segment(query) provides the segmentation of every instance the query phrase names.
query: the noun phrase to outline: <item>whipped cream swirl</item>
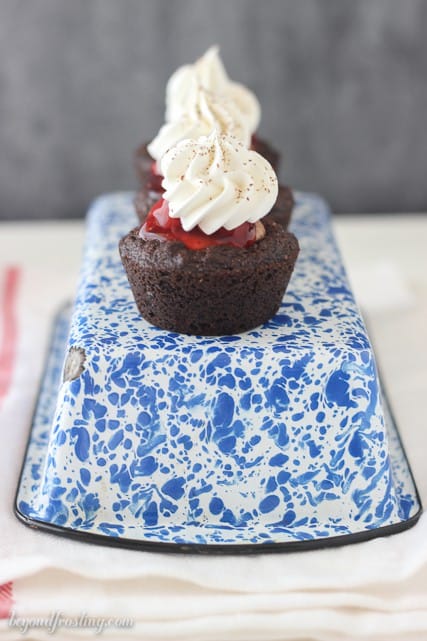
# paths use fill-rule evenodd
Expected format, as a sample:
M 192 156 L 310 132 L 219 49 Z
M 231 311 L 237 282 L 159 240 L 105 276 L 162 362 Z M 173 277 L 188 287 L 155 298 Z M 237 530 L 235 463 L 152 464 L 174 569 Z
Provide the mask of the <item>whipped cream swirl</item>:
M 183 229 L 189 231 L 198 225 L 206 234 L 212 234 L 222 227 L 231 230 L 246 222 L 255 223 L 268 213 L 275 203 L 278 193 L 278 182 L 275 172 L 266 159 L 259 154 L 246 148 L 235 139 L 222 136 L 215 130 L 207 137 L 183 140 L 165 154 L 160 161 L 160 167 L 164 178 L 162 184 L 165 190 L 164 197 L 169 203 L 169 215 L 173 218 L 180 218 Z
M 234 101 L 226 97 L 219 96 L 199 86 L 195 86 L 190 90 L 187 113 L 181 115 L 178 120 L 164 124 L 159 131 L 157 135 L 148 146 L 149 153 L 155 160 L 159 160 L 167 150 L 182 140 L 190 138 L 197 138 L 208 135 L 216 128 L 221 135 L 233 136 L 245 146 L 249 148 L 251 135 L 247 127 L 246 120 Z
M 246 122 L 250 135 L 255 132 L 259 124 L 261 113 L 260 105 L 255 95 L 243 85 L 230 80 L 220 58 L 218 46 L 213 46 L 205 54 L 194 63 L 180 67 L 174 72 L 167 83 L 166 94 L 166 121 L 177 121 L 188 109 L 188 103 L 195 86 L 200 86 L 212 92 L 217 93 L 234 101 Z

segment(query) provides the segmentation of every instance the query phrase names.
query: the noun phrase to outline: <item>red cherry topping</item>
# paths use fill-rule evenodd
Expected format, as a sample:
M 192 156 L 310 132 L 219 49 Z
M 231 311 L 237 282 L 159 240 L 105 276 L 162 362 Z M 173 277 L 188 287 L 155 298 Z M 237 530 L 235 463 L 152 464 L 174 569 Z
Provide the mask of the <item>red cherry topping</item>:
M 254 243 L 256 239 L 256 232 L 254 224 L 245 222 L 236 228 L 229 231 L 223 227 L 211 235 L 206 234 L 198 226 L 187 232 L 183 229 L 179 218 L 171 218 L 169 215 L 169 209 L 168 202 L 162 198 L 153 205 L 148 214 L 145 222 L 141 228 L 140 232 L 140 236 L 146 239 L 156 237 L 156 236 L 163 240 L 177 240 L 182 242 L 188 248 L 194 250 L 203 249 L 210 246 L 225 245 L 229 245 L 240 248 L 248 247 Z

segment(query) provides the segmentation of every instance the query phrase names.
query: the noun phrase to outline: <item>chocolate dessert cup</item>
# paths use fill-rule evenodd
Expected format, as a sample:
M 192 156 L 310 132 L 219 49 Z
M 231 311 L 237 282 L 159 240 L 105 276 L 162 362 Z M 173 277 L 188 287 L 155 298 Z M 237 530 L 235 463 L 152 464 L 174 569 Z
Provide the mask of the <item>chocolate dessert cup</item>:
M 288 228 L 294 204 L 294 200 L 292 190 L 288 187 L 283 185 L 279 185 L 279 190 L 277 199 L 275 204 L 268 216 L 268 220 L 273 220 L 281 225 L 284 229 Z M 136 195 L 134 204 L 137 215 L 142 224 L 145 220 L 147 215 L 151 208 L 162 196 L 162 192 L 153 190 L 148 187 L 144 187 Z
M 300 250 L 296 237 L 274 221 L 264 218 L 265 236 L 247 248 L 238 248 L 228 245 L 218 245 L 195 251 L 178 241 L 143 239 L 139 236 L 139 226 L 134 229 L 120 241 L 120 254 L 139 312 L 149 322 L 165 330 L 196 335 L 223 335 L 241 333 L 264 323 L 277 313 Z
M 153 165 L 155 161 L 149 153 L 147 147 L 147 143 L 143 143 L 136 151 L 134 155 L 134 165 L 140 185 L 140 189 L 135 200 L 135 207 L 139 220 L 143 222 L 150 209 L 162 196 L 163 191 L 160 182 L 153 173 Z M 277 201 L 273 209 L 270 214 L 271 218 L 280 224 L 286 229 L 290 220 L 294 204 L 294 200 L 291 188 L 285 185 L 279 185 L 279 192 Z M 280 154 L 264 140 L 254 136 L 253 139 L 253 150 L 259 153 L 266 158 L 276 172 L 280 161 Z
M 152 166 L 155 161 L 154 160 L 147 149 L 148 143 L 142 143 L 136 150 L 134 154 L 134 166 L 141 186 L 145 186 L 148 181 L 152 179 Z M 252 149 L 264 157 L 271 165 L 277 174 L 280 163 L 280 153 L 266 141 L 256 136 L 252 136 Z

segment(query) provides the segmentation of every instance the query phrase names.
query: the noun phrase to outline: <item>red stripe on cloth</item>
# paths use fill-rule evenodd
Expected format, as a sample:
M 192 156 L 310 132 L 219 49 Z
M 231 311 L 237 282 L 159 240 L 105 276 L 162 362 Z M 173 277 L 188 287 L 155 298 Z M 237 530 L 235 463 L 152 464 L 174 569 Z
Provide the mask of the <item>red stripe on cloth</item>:
M 19 267 L 10 267 L 6 269 L 5 274 L 0 302 L 0 327 L 2 327 L 1 333 L 0 354 L 0 405 L 7 393 L 11 383 L 14 364 L 16 355 L 17 337 L 17 329 L 16 306 L 18 287 L 21 271 Z
M 14 602 L 13 595 L 13 586 L 12 582 L 5 583 L 7 584 L 0 585 L 0 619 L 5 619 L 10 618 Z
M 0 305 L 1 342 L 0 345 L 0 403 L 6 395 L 10 386 L 16 354 L 17 336 L 16 302 L 20 275 L 20 269 L 17 267 L 11 267 L 6 270 L 1 292 Z M 11 581 L 0 586 L 0 619 L 5 619 L 11 617 L 12 607 L 14 603 L 13 596 L 13 585 Z

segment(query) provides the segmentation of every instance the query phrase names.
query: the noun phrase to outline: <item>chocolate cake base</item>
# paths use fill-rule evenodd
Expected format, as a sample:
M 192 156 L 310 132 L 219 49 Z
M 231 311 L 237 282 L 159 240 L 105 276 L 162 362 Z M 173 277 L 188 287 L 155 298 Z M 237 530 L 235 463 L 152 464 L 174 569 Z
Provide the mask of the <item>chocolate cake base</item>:
M 120 241 L 120 254 L 139 312 L 150 323 L 166 330 L 195 335 L 222 335 L 240 333 L 262 324 L 271 318 L 278 310 L 298 256 L 299 246 L 296 237 L 271 220 L 265 222 L 266 233 L 264 238 L 246 249 L 240 249 L 224 245 L 198 250 L 187 249 L 181 242 L 161 241 L 156 239 L 144 240 L 139 237 L 139 227 L 134 229 Z
M 136 149 L 134 156 L 134 167 L 141 185 L 145 186 L 148 178 L 151 174 L 151 168 L 154 161 L 147 148 L 148 143 L 143 143 Z M 256 136 L 252 136 L 252 149 L 267 159 L 277 174 L 280 164 L 280 153 L 265 140 Z
M 162 196 L 162 192 L 157 189 L 153 189 L 152 182 L 152 165 L 154 161 L 147 149 L 147 145 L 145 142 L 136 150 L 134 158 L 134 164 L 141 187 L 135 200 L 135 207 L 139 220 L 143 222 L 150 209 Z M 286 229 L 290 220 L 294 202 L 292 191 L 288 186 L 280 185 L 278 197 L 275 205 L 270 214 L 270 218 L 277 222 Z M 265 141 L 255 137 L 253 146 L 254 150 L 264 156 L 270 163 L 276 171 L 279 163 L 280 154 L 275 150 Z
M 252 138 L 252 149 L 264 157 L 271 165 L 277 174 L 279 168 L 280 162 L 281 154 L 265 140 L 254 135 Z
M 162 197 L 162 193 L 158 192 L 154 192 L 150 190 L 143 188 L 136 194 L 134 202 L 135 210 L 138 217 L 141 223 L 144 223 L 147 215 L 153 205 Z
M 287 229 L 290 221 L 292 212 L 294 205 L 294 200 L 292 190 L 287 186 L 283 185 L 279 185 L 279 190 L 276 202 L 273 208 L 266 218 L 273 220 L 281 225 L 285 229 Z
M 141 185 L 145 187 L 147 180 L 151 174 L 151 171 L 154 160 L 148 151 L 147 146 L 148 143 L 142 143 L 137 149 L 134 154 L 134 167 L 138 178 Z
M 294 204 L 294 200 L 292 190 L 287 186 L 279 185 L 279 190 L 278 197 L 274 206 L 266 219 L 267 220 L 273 220 L 281 225 L 284 229 L 288 228 Z M 142 188 L 137 194 L 134 201 L 136 213 L 142 224 L 151 208 L 162 196 L 162 193 Z

